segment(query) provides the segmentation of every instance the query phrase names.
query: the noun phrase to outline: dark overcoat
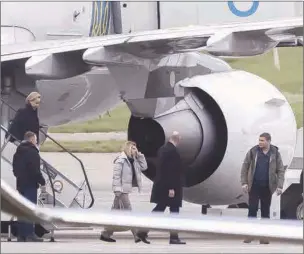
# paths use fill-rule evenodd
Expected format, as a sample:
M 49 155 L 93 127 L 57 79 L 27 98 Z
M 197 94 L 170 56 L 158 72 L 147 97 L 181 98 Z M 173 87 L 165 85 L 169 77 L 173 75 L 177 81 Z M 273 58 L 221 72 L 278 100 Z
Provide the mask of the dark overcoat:
M 13 157 L 13 172 L 16 179 L 16 186 L 18 191 L 23 190 L 27 188 L 37 188 L 41 185 L 45 185 L 45 180 L 40 170 L 40 159 L 39 152 L 36 146 L 31 143 L 27 141 L 22 141 L 20 145 L 18 146 L 16 151 Z
M 181 158 L 178 152 L 176 147 L 170 142 L 168 142 L 158 150 L 156 172 L 156 177 L 155 177 L 150 200 L 151 203 L 162 204 L 168 206 L 182 206 L 182 198 L 183 178 L 182 165 Z M 172 198 L 169 197 L 169 190 L 172 189 L 175 191 L 175 196 Z
M 30 131 L 36 134 L 37 138 L 37 142 L 39 145 L 39 131 L 40 127 L 38 115 L 38 111 L 32 108 L 33 107 L 29 104 L 28 103 L 25 107 L 18 110 L 13 120 L 12 120 L 8 130 L 10 134 L 11 134 L 16 138 L 21 141 L 23 140 L 24 136 L 24 134 L 28 131 Z M 10 142 L 15 142 L 14 138 L 10 137 Z

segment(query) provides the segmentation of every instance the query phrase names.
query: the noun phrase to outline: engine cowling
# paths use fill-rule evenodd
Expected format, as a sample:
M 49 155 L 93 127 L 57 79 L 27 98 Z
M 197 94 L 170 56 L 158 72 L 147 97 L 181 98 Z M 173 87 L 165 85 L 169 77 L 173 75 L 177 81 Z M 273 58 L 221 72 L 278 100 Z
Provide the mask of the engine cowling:
M 232 71 L 198 76 L 180 81 L 177 85 L 187 90 L 187 95 L 172 108 L 153 119 L 131 117 L 129 124 L 128 137 L 136 142 L 139 148 L 146 156 L 148 163 L 147 177 L 153 180 L 155 173 L 155 159 L 158 148 L 167 141 L 171 133 L 175 130 L 181 133 L 182 139 L 178 149 L 181 155 L 185 176 L 184 200 L 194 203 L 201 204 L 222 205 L 246 202 L 248 198 L 242 191 L 240 181 L 240 172 L 242 163 L 248 150 L 257 143 L 258 137 L 262 132 L 269 132 L 272 136 L 272 142 L 279 147 L 283 159 L 284 165 L 288 166 L 292 159 L 296 141 L 296 124 L 293 112 L 285 97 L 275 87 L 265 80 L 255 75 L 242 71 Z

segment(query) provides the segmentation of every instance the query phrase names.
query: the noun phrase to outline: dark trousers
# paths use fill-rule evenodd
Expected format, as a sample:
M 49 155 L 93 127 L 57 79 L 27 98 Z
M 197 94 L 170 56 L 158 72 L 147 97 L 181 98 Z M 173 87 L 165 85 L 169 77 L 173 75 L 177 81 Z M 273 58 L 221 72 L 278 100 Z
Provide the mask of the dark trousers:
M 153 212 L 163 212 L 165 211 L 167 206 L 165 205 L 159 204 L 158 203 L 152 211 Z M 179 213 L 179 206 L 171 206 L 169 207 L 170 213 Z M 170 232 L 170 239 L 178 239 L 178 233 L 176 232 Z
M 153 210 L 151 211 L 154 212 L 163 212 L 165 211 L 167 206 L 162 204 L 157 204 Z M 170 213 L 179 213 L 179 206 L 170 206 L 169 209 L 170 209 Z M 170 239 L 175 240 L 173 239 L 178 239 L 178 233 L 174 232 L 170 232 Z M 141 231 L 137 234 L 145 237 L 147 237 L 148 233 L 148 231 Z
M 249 193 L 249 206 L 248 217 L 257 217 L 258 206 L 260 200 L 261 206 L 261 217 L 264 218 L 269 218 L 270 216 L 270 211 L 271 199 L 272 195 L 269 189 L 269 185 L 262 185 L 258 183 L 253 183 L 253 185 Z
M 32 223 L 24 222 L 18 219 L 18 236 L 21 237 L 26 237 L 34 235 L 34 224 Z M 28 188 L 24 188 L 18 189 L 19 193 L 24 197 L 30 201 L 35 204 L 37 204 L 37 188 L 35 187 L 26 187 Z

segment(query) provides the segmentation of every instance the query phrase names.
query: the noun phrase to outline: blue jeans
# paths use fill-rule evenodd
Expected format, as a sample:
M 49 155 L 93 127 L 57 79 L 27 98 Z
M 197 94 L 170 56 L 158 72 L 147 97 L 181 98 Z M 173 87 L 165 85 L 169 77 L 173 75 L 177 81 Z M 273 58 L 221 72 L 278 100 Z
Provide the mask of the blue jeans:
M 18 237 L 26 237 L 34 235 L 34 224 L 32 223 L 25 222 L 21 220 L 20 221 L 18 217 Z M 35 187 L 26 187 L 28 188 L 23 188 L 18 190 L 21 195 L 30 201 L 35 204 L 37 204 L 37 188 Z

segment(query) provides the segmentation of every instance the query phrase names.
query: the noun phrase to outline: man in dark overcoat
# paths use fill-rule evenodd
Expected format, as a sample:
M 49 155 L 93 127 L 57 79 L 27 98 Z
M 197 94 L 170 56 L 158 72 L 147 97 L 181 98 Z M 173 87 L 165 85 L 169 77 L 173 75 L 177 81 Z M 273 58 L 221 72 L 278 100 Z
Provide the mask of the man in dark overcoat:
M 37 203 L 37 190 L 40 186 L 42 192 L 45 192 L 45 187 L 46 183 L 44 178 L 40 170 L 40 160 L 39 151 L 37 147 L 37 138 L 35 133 L 29 131 L 24 134 L 24 139 L 17 148 L 16 152 L 13 157 L 13 173 L 16 178 L 16 186 L 19 193 L 24 197 L 36 205 Z M 32 223 L 24 222 L 22 219 L 18 220 L 18 242 L 38 242 L 44 240 L 37 237 L 34 232 L 34 224 Z
M 180 143 L 181 137 L 179 133 L 175 131 L 169 139 L 169 141 L 158 150 L 156 173 L 152 190 L 150 202 L 156 204 L 155 209 L 154 207 L 153 212 L 164 212 L 167 206 L 169 208 L 171 213 L 179 213 L 180 207 L 182 207 L 182 197 L 183 180 L 182 163 L 180 155 L 177 149 L 178 144 Z M 180 240 L 177 232 L 170 232 L 170 244 L 186 244 Z M 140 232 L 138 235 L 141 240 L 146 243 L 150 243 L 147 239 L 148 233 L 146 232 Z

